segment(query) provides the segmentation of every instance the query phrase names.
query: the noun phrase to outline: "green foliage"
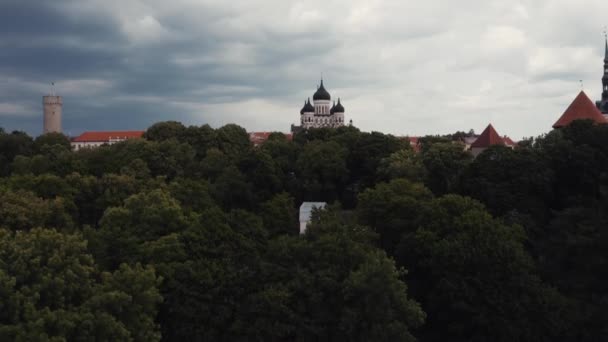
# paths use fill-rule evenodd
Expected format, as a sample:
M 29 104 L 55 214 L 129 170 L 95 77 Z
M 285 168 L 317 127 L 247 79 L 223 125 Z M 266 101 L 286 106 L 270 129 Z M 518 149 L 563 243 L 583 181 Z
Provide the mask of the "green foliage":
M 414 341 L 410 329 L 417 327 L 424 321 L 424 315 L 417 303 L 408 298 L 405 285 L 400 279 L 402 273 L 384 253 L 375 249 L 369 244 L 370 232 L 364 227 L 343 223 L 335 213 L 331 212 L 316 219 L 309 228 L 304 239 L 284 236 L 272 242 L 269 248 L 270 257 L 274 265 L 267 270 L 269 276 L 283 292 L 282 298 L 291 310 L 285 313 L 281 310 L 276 313 L 277 325 L 290 333 L 287 339 L 300 341 L 317 340 L 390 341 Z
M 32 155 L 34 150 L 34 143 L 31 137 L 23 132 L 15 131 L 9 134 L 0 131 L 0 176 L 7 176 L 10 172 L 10 165 L 17 156 L 21 156 L 28 157 Z
M 542 283 L 535 273 L 533 261 L 526 252 L 522 243 L 525 236 L 520 228 L 507 226 L 492 218 L 480 203 L 455 195 L 448 195 L 433 201 L 430 216 L 425 218 L 416 231 L 403 236 L 397 255 L 402 264 L 409 268 L 411 272 L 408 278 L 430 319 L 422 334 L 433 340 L 474 341 L 552 340 L 567 338 L 567 325 L 572 318 L 561 314 L 567 307 L 565 300 L 553 290 Z
M 421 182 L 426 178 L 425 174 L 426 170 L 422 162 L 421 156 L 409 148 L 395 152 L 380 160 L 380 163 L 377 169 L 378 179 L 384 181 L 389 181 L 398 178 L 403 178 L 413 182 Z
M 262 209 L 260 215 L 263 221 L 265 227 L 269 232 L 272 235 L 288 234 L 293 235 L 300 231 L 299 230 L 297 219 L 298 214 L 294 206 L 295 206 L 294 199 L 287 193 L 281 193 L 276 195 L 271 199 L 263 203 L 261 207 Z
M 348 179 L 349 171 L 346 164 L 347 150 L 337 143 L 332 141 L 328 142 L 314 141 L 305 145 L 296 163 L 296 170 L 298 177 L 302 183 L 303 197 L 308 200 L 324 199 L 331 202 L 336 199 L 336 195 L 345 188 L 345 184 Z
M 357 211 L 360 222 L 373 228 L 380 235 L 380 246 L 387 252 L 392 255 L 402 235 L 407 232 L 415 231 L 418 227 L 420 223 L 419 219 L 427 208 L 429 202 L 432 198 L 432 193 L 420 183 L 412 183 L 403 179 L 397 179 L 387 183 L 380 183 L 375 188 L 366 190 L 359 197 L 359 204 Z
M 421 152 L 413 152 L 405 140 L 376 132 L 365 133 L 352 126 L 299 131 L 291 141 L 274 132 L 262 146 L 253 147 L 244 128 L 231 124 L 214 130 L 208 125 L 187 127 L 177 122 L 161 122 L 149 128 L 144 138 L 73 152 L 66 137 L 55 133 L 33 139 L 22 133 L 0 131 L 0 340 L 134 340 L 309 341 L 313 340 L 400 341 L 603 341 L 608 334 L 608 285 L 602 274 L 608 264 L 608 126 L 576 121 L 572 125 L 520 143 L 515 150 L 495 145 L 473 159 L 459 141 L 472 132 L 420 138 Z M 315 213 L 305 235 L 298 235 L 298 208 L 304 199 L 334 203 Z
M 22 230 L 29 230 L 38 227 L 55 227 L 61 229 L 71 229 L 73 224 L 70 217 L 66 212 L 65 203 L 60 197 L 52 200 L 46 200 L 38 197 L 31 192 L 22 190 L 10 191 L 0 192 L 0 227 L 8 228 L 15 231 Z
M 12 233 L 6 230 L 0 230 L 0 339 L 16 341 L 47 340 L 83 340 L 160 341 L 158 327 L 154 322 L 156 307 L 161 298 L 156 287 L 158 282 L 153 269 L 137 265 L 133 268 L 123 265 L 116 273 L 99 273 L 91 256 L 86 253 L 86 242 L 78 235 L 64 235 L 53 230 L 35 229 L 29 232 Z
M 154 190 L 134 195 L 125 200 L 124 206 L 107 208 L 100 222 L 100 228 L 96 230 L 89 230 L 87 234 L 91 244 L 91 248 L 99 263 L 107 269 L 113 270 L 123 262 L 131 263 L 145 261 L 145 256 L 150 254 L 145 252 L 146 244 L 184 229 L 189 223 L 189 219 L 183 212 L 179 203 L 163 190 Z
M 46 146 L 51 147 L 57 145 L 61 146 L 64 149 L 70 151 L 71 147 L 69 138 L 61 133 L 47 133 L 37 137 L 34 141 L 34 148 L 37 153 L 42 153 Z
M 227 155 L 232 156 L 240 155 L 248 150 L 251 146 L 248 135 L 244 128 L 234 124 L 228 124 L 216 130 L 216 136 L 218 148 Z
M 549 214 L 548 209 L 554 197 L 553 190 L 551 186 L 555 176 L 553 171 L 543 159 L 541 154 L 531 149 L 522 149 L 514 150 L 500 146 L 496 146 L 487 149 L 476 158 L 466 169 L 461 178 L 461 192 L 483 201 L 495 215 L 503 215 L 514 211 L 535 218 L 541 222 L 545 220 Z
M 186 131 L 186 127 L 179 122 L 173 121 L 167 121 L 165 122 L 159 122 L 155 124 L 148 128 L 144 135 L 147 140 L 154 141 L 161 141 L 173 139 L 178 139 L 184 135 Z
M 460 174 L 472 159 L 472 155 L 468 152 L 464 150 L 464 146 L 459 143 L 445 142 L 432 143 L 429 147 L 423 147 L 422 157 L 422 161 L 426 169 L 426 178 L 425 183 L 432 192 L 438 195 L 448 193 L 454 190 L 458 178 Z

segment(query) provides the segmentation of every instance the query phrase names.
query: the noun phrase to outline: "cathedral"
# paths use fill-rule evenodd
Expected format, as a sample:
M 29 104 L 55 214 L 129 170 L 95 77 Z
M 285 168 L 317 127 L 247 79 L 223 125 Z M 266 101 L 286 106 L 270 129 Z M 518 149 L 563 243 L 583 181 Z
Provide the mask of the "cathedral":
M 604 67 L 604 71 L 602 79 L 602 86 L 603 92 L 602 90 L 601 100 L 596 102 L 596 107 L 600 110 L 604 117 L 608 119 L 608 37 L 605 37 L 605 48 Z
M 302 129 L 326 127 L 339 127 L 344 125 L 344 116 L 345 110 L 340 100 L 331 104 L 331 97 L 329 92 L 325 89 L 322 78 L 319 86 L 313 96 L 313 102 L 311 103 L 310 98 L 304 102 L 304 106 L 300 111 L 300 126 L 296 126 L 292 125 L 292 132 L 298 131 Z

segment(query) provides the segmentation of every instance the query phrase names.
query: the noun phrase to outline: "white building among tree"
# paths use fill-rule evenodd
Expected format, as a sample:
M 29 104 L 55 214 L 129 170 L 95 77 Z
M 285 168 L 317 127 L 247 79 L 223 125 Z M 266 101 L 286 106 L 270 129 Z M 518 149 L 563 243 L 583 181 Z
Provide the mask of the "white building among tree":
M 299 214 L 300 230 L 300 234 L 305 234 L 307 227 L 311 220 L 313 210 L 318 209 L 324 209 L 326 206 L 326 202 L 303 202 L 300 208 Z

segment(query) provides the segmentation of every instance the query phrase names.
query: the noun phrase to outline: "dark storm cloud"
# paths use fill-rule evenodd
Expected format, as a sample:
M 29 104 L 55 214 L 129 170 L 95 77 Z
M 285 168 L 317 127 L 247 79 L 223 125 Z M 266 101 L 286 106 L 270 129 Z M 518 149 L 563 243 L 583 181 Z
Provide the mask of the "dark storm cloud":
M 51 1 L 7 0 L 0 2 L 0 126 L 38 134 L 41 130 L 41 96 L 50 91 L 50 82 L 56 82 L 56 91 L 64 97 L 64 128 L 70 135 L 93 129 L 143 129 L 158 120 L 178 120 L 190 124 L 237 122 L 250 130 L 286 130 L 295 121 L 302 101 L 312 95 L 322 73 L 332 97 L 342 97 L 348 115 L 363 130 L 378 130 L 398 134 L 432 134 L 471 129 L 482 130 L 491 120 L 500 132 L 518 137 L 544 133 L 579 89 L 579 78 L 585 81 L 590 97 L 596 97 L 601 55 L 602 0 L 586 0 L 574 5 L 568 0 L 516 2 L 465 0 L 454 6 L 437 0 L 423 2 L 384 0 L 319 1 L 235 0 L 228 2 L 205 0 L 131 0 L 55 0 Z

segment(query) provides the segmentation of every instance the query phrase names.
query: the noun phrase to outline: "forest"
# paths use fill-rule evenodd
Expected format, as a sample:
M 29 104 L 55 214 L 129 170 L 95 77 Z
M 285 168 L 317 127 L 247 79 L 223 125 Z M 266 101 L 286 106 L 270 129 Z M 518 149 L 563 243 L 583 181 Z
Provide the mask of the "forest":
M 253 147 L 244 128 L 231 124 L 218 128 L 185 125 L 172 121 L 153 124 L 141 139 L 73 152 L 68 138 L 55 132 L 34 138 L 22 132 L 0 130 L 0 341 L 423 341 L 608 341 L 608 126 L 579 120 L 564 128 L 520 142 L 516 149 L 495 145 L 473 159 L 455 135 L 421 137 L 419 153 L 405 140 L 377 132 L 365 133 L 354 127 L 303 130 L 290 141 L 281 133 L 273 133 L 263 145 Z M 299 235 L 298 208 L 303 201 L 329 202 L 326 210 L 316 210 L 305 234 Z

